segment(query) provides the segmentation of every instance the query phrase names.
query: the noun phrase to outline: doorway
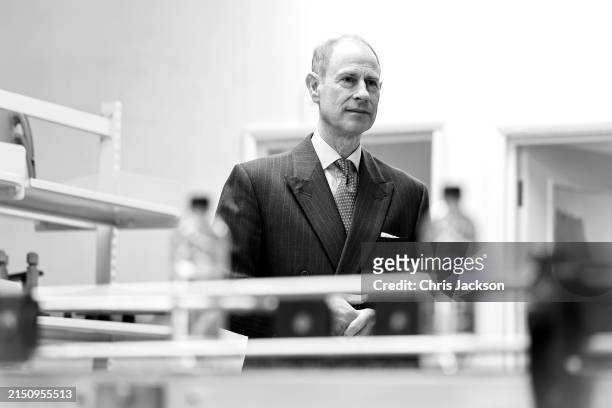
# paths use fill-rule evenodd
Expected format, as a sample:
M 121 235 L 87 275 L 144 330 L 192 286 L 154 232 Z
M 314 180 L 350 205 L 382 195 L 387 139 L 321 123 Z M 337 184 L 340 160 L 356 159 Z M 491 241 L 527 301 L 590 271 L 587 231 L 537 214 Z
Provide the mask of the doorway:
M 540 128 L 531 132 L 524 130 L 520 133 L 507 133 L 507 223 L 507 241 L 538 242 L 551 242 L 557 240 L 567 240 L 592 242 L 612 240 L 612 131 L 612 125 L 608 127 L 583 126 L 569 129 L 551 128 L 547 131 Z

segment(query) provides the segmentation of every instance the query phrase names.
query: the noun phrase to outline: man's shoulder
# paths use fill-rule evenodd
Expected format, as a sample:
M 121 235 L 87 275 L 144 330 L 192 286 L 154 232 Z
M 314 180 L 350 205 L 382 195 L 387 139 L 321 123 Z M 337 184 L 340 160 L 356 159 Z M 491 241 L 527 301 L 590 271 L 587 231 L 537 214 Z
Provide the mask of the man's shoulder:
M 238 164 L 249 173 L 254 172 L 284 172 L 293 165 L 294 158 L 294 154 L 301 155 L 305 151 L 312 150 L 312 145 L 310 141 L 310 135 L 309 135 L 297 145 L 291 149 L 287 151 L 275 154 L 246 161 Z
M 291 150 L 286 152 L 280 153 L 258 158 L 243 162 L 238 165 L 242 167 L 248 172 L 267 170 L 271 171 L 278 168 L 287 165 L 291 162 Z
M 243 162 L 236 165 L 234 171 L 248 178 L 253 186 L 265 186 L 274 185 L 278 183 L 282 184 L 286 175 L 293 173 L 293 162 L 292 151 L 288 151 Z

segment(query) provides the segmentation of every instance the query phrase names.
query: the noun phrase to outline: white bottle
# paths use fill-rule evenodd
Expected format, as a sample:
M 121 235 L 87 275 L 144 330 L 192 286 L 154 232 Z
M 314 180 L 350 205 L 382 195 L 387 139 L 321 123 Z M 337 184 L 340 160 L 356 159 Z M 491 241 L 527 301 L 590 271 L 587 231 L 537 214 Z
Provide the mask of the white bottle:
M 173 280 L 185 281 L 219 279 L 227 277 L 229 269 L 229 229 L 219 218 L 212 221 L 209 209 L 209 201 L 206 197 L 196 196 L 191 199 L 189 208 L 181 219 L 172 239 L 172 246 Z
M 172 237 L 172 279 L 188 290 L 189 282 L 222 279 L 227 277 L 229 273 L 230 239 L 228 227 L 219 218 L 212 222 L 208 198 L 201 196 L 195 196 L 191 199 L 189 207 L 179 223 Z M 175 339 L 185 339 L 190 337 L 207 336 L 217 337 L 218 329 L 224 325 L 224 318 L 221 310 L 198 310 L 185 307 L 180 298 L 180 292 L 175 301 L 175 306 L 172 314 L 173 328 L 173 335 Z

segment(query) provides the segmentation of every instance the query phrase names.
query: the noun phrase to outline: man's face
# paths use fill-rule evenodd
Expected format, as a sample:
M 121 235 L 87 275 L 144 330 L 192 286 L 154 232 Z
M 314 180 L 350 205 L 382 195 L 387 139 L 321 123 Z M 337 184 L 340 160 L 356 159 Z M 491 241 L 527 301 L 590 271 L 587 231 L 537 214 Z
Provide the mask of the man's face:
M 320 117 L 338 136 L 353 136 L 361 134 L 370 128 L 375 121 L 380 93 L 380 68 L 374 54 L 367 46 L 357 41 L 344 40 L 337 43 L 333 51 L 324 77 L 321 81 L 318 100 Z

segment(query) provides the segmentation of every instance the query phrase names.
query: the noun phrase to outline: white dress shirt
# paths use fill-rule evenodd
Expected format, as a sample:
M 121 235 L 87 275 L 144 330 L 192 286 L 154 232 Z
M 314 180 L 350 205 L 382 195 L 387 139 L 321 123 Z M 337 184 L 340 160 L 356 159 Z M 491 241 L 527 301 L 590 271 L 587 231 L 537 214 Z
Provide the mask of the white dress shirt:
M 341 157 L 320 135 L 317 128 L 315 130 L 312 139 L 312 143 L 315 151 L 320 161 L 331 191 L 334 195 L 343 176 L 342 171 L 334 164 L 336 160 L 340 159 Z M 362 147 L 360 142 L 360 144 L 347 159 L 353 163 L 358 173 L 360 163 Z

